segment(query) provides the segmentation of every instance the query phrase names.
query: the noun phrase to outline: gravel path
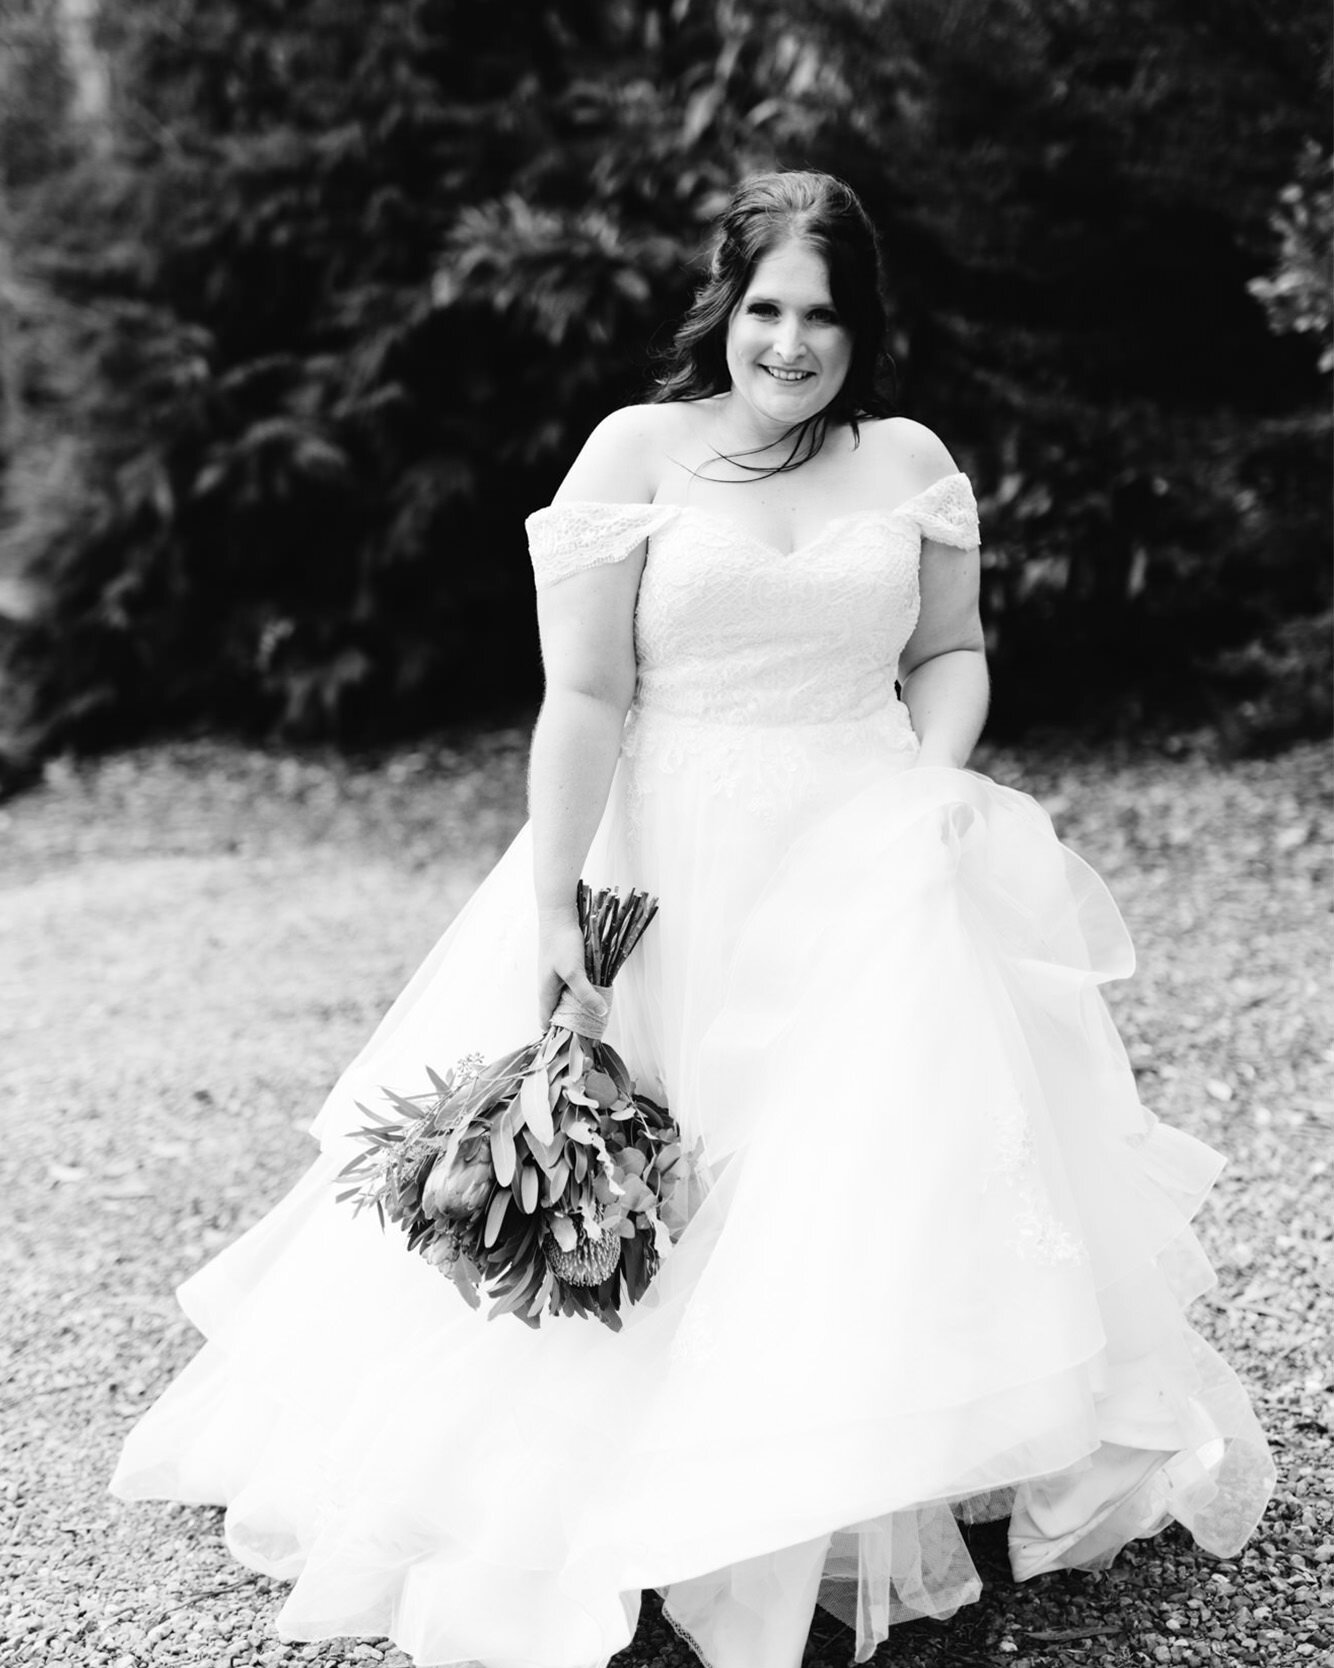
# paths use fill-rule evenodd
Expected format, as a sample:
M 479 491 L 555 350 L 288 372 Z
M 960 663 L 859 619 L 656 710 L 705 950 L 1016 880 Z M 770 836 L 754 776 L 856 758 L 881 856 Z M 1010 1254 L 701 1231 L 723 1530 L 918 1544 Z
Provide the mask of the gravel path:
M 7 1210 L 0 1248 L 0 1663 L 129 1667 L 406 1663 L 399 1652 L 371 1643 L 283 1646 L 269 1632 L 283 1589 L 236 1566 L 223 1549 L 218 1509 L 116 1503 L 104 1489 L 121 1435 L 198 1345 L 172 1298 L 175 1285 L 283 1195 L 314 1152 L 304 1131 L 332 1080 L 518 823 L 525 736 L 511 731 L 374 763 L 283 759 L 212 742 L 155 748 L 49 771 L 44 786 L 0 809 L 0 1181 Z M 1331 835 L 1327 758 L 1314 746 L 1271 760 L 1219 766 L 1202 757 L 988 753 L 979 765 L 1044 799 L 1064 837 L 1109 880 L 1139 947 L 1141 973 L 1111 996 L 1149 1105 L 1227 1152 L 1231 1161 L 1200 1221 L 1221 1280 L 1196 1317 L 1253 1390 L 1280 1463 L 1279 1497 L 1243 1558 L 1216 1564 L 1174 1531 L 1129 1549 L 1111 1572 L 1010 1583 L 993 1529 L 978 1533 L 975 1554 L 990 1580 L 984 1600 L 947 1624 L 902 1627 L 875 1660 L 908 1668 L 1206 1663 L 1283 1665 L 1331 1660 L 1334 1546 L 1328 1478 L 1333 1415 L 1330 1142 L 1334 1043 L 1327 1025 Z M 622 1668 L 691 1661 L 651 1606 Z M 847 1662 L 849 1636 L 820 1613 L 807 1668 Z

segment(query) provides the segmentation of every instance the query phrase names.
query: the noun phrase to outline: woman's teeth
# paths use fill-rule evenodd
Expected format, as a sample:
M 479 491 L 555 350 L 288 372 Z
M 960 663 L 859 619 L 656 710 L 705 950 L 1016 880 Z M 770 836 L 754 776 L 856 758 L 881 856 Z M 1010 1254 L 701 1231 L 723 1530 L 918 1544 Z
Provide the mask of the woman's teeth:
M 770 377 L 781 382 L 792 383 L 806 380 L 815 373 L 798 370 L 781 370 L 763 364 L 760 368 L 766 372 Z

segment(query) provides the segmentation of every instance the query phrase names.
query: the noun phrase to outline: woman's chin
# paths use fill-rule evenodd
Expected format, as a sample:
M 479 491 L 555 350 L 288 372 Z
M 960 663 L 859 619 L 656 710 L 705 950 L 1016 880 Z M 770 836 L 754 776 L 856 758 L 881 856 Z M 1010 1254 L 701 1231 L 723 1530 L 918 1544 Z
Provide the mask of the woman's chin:
M 757 396 L 785 405 L 795 403 L 814 403 L 821 379 L 817 377 L 811 377 L 795 382 L 786 382 L 770 377 L 761 371 L 756 378 Z
M 809 384 L 790 392 L 776 385 L 771 389 L 759 389 L 753 403 L 759 415 L 786 430 L 818 414 L 824 402 L 814 391 L 814 384 Z

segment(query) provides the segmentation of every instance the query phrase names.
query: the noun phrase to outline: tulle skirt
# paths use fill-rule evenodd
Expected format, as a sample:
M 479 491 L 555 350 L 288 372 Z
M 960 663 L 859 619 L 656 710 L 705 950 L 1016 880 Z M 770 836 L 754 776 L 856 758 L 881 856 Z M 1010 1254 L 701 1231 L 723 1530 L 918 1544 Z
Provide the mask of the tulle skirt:
M 584 874 L 595 884 L 648 887 L 662 910 L 617 983 L 610 1036 L 648 1092 L 664 1097 L 702 1156 L 700 1197 L 688 1229 L 618 1334 L 588 1320 L 488 1321 L 372 1217 L 335 1203 L 333 1179 L 378 1088 L 425 1089 L 425 1067 L 520 1046 L 536 1031 L 529 831 L 522 830 L 332 1091 L 313 1126 L 322 1153 L 284 1201 L 179 1289 L 182 1305 L 208 1341 L 128 1436 L 111 1485 L 119 1496 L 225 1504 L 228 1546 L 245 1565 L 295 1583 L 276 1621 L 282 1638 L 390 1637 L 422 1665 L 600 1668 L 632 1639 L 642 1590 L 659 1588 L 669 1617 L 711 1668 L 797 1668 L 817 1601 L 854 1627 L 858 1662 L 903 1618 L 949 1615 L 980 1592 L 958 1522 L 1008 1515 L 1014 1574 L 1105 1566 L 1125 1542 L 1179 1520 L 1209 1552 L 1234 1555 L 1254 1528 L 1274 1483 L 1266 1442 L 1234 1374 L 1183 1317 L 1213 1277 L 1189 1224 L 1223 1161 L 1143 1108 L 1098 986 L 1134 967 L 1121 916 L 1094 872 L 1059 842 L 1037 803 L 971 772 L 915 767 L 911 739 L 896 716 L 834 734 L 748 731 L 726 749 L 645 719 L 633 729 Z

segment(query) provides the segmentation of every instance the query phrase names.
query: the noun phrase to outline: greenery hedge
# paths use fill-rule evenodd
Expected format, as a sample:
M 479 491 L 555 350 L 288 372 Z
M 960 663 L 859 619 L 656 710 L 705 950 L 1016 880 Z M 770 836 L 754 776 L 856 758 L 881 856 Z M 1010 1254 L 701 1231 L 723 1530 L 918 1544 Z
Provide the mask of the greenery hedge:
M 0 669 L 10 762 L 202 721 L 294 736 L 384 737 L 534 695 L 539 681 L 521 518 L 547 498 L 592 423 L 647 387 L 651 347 L 689 299 L 708 222 L 736 177 L 755 166 L 826 166 L 857 186 L 884 232 L 903 409 L 939 429 L 978 485 L 987 537 L 985 578 L 1001 731 L 1037 721 L 1221 722 L 1237 746 L 1263 745 L 1328 724 L 1329 370 L 1329 17 L 1313 0 L 1208 7 L 1175 0 L 572 0 L 527 11 L 471 0 L 124 0 L 105 12 L 93 47 L 114 92 L 100 115 L 52 124 L 69 73 L 54 0 L 15 0 L 24 28 L 0 100 L 8 287 L 1 286 Z

